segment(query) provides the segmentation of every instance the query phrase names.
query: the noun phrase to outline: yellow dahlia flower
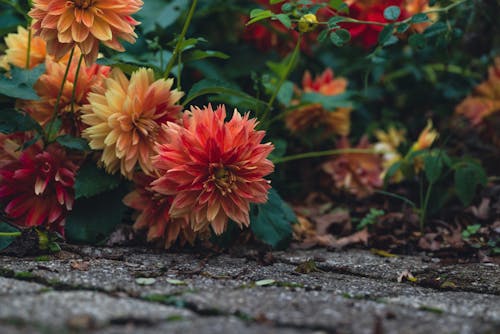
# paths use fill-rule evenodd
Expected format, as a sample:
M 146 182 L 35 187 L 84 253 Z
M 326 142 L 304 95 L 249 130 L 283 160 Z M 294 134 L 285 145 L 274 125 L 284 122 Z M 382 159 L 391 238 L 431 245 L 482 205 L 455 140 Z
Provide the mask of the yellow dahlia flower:
M 29 34 L 27 29 L 21 26 L 18 26 L 17 33 L 10 33 L 5 37 L 6 51 L 4 56 L 0 57 L 0 67 L 9 70 L 10 66 L 8 65 L 13 65 L 20 68 L 26 68 L 27 62 L 27 51 Z M 29 68 L 32 68 L 43 63 L 46 57 L 46 45 L 44 40 L 40 37 L 32 36 L 31 41 L 29 65 Z
M 135 27 L 139 23 L 130 16 L 137 12 L 144 3 L 140 0 L 34 0 L 32 10 L 28 13 L 34 20 L 33 27 L 37 35 L 41 36 L 47 43 L 47 52 L 59 59 L 77 44 L 85 57 L 87 65 L 94 63 L 97 58 L 100 40 L 106 46 L 119 51 L 125 51 L 119 40 L 124 40 L 133 44 L 137 36 L 134 31 Z
M 101 159 L 109 173 L 114 173 L 119 169 L 124 176 L 131 180 L 137 163 L 146 174 L 151 174 L 154 170 L 151 161 L 151 156 L 155 154 L 155 142 L 161 130 L 161 124 L 167 122 L 174 122 L 180 119 L 182 106 L 176 104 L 184 94 L 176 89 L 172 90 L 173 79 L 164 79 L 154 80 L 154 72 L 150 69 L 142 68 L 132 74 L 130 81 L 119 68 L 113 70 L 109 78 L 105 80 L 104 87 L 89 94 L 89 104 L 83 107 L 82 121 L 90 127 L 83 131 L 83 136 L 89 140 L 90 147 L 95 150 L 104 150 Z

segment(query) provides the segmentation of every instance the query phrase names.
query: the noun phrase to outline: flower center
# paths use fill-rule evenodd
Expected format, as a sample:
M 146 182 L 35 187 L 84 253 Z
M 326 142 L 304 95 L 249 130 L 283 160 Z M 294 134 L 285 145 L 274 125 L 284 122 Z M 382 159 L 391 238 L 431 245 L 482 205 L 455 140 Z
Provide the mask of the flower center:
M 50 163 L 48 162 L 44 162 L 40 167 L 40 169 L 42 173 L 47 174 L 51 172 L 52 167 Z
M 92 6 L 93 2 L 93 0 L 74 0 L 73 2 L 75 7 L 79 8 L 80 9 L 86 9 Z
M 158 123 L 153 120 L 149 118 L 140 118 L 137 120 L 133 121 L 137 131 L 141 134 L 143 135 L 146 140 L 153 141 L 156 139 L 157 135 L 160 130 L 160 127 Z
M 215 186 L 218 188 L 224 197 L 227 194 L 232 192 L 236 178 L 234 174 L 231 171 L 220 164 L 213 164 L 210 169 L 210 174 L 209 181 L 212 181 Z

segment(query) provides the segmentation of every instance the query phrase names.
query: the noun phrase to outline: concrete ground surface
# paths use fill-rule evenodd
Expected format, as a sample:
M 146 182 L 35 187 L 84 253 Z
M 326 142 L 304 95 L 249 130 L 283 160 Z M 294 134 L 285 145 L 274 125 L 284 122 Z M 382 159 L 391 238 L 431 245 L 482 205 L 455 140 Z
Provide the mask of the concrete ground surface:
M 406 256 L 384 257 L 360 250 L 337 251 L 317 250 L 306 251 L 292 250 L 260 254 L 254 250 L 242 250 L 234 254 L 169 253 L 139 248 L 102 248 L 83 246 L 66 246 L 62 252 L 49 256 L 23 258 L 0 256 L 0 334 L 38 333 L 97 333 L 101 334 L 152 333 L 238 333 L 366 333 L 373 334 L 396 333 L 500 333 L 500 266 L 493 264 L 444 264 L 435 258 Z

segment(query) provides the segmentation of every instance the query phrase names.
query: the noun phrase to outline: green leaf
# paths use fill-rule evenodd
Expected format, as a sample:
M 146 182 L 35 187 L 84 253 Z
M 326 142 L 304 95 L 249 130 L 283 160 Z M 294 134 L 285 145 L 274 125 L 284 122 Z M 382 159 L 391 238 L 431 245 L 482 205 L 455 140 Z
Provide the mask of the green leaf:
M 477 187 L 480 185 L 486 186 L 487 182 L 487 177 L 486 173 L 483 168 L 479 165 L 474 163 L 468 163 L 464 164 L 459 164 L 455 172 L 454 176 L 455 190 L 458 197 L 465 207 L 466 206 L 470 205 L 476 193 Z
M 71 242 L 82 243 L 96 243 L 104 241 L 115 228 L 120 224 L 127 209 L 121 200 L 128 190 L 123 186 L 90 198 L 80 198 L 75 201 L 73 209 L 66 218 L 65 233 L 67 240 Z
M 272 5 L 280 3 L 286 1 L 284 0 L 270 0 L 270 4 Z
M 228 59 L 229 55 L 219 51 L 207 50 L 189 50 L 191 51 L 184 52 L 182 55 L 182 62 L 186 63 L 189 62 L 203 59 L 210 58 Z
M 385 9 L 383 13 L 385 19 L 390 21 L 394 21 L 398 19 L 401 13 L 401 9 L 397 6 L 390 6 L 386 8 Z
M 378 42 L 380 45 L 384 45 L 390 38 L 392 35 L 394 30 L 394 26 L 393 24 L 389 24 L 383 28 L 378 37 Z
M 270 140 L 274 146 L 274 149 L 270 154 L 268 158 L 271 160 L 282 157 L 285 155 L 288 143 L 286 140 L 277 138 L 279 139 L 272 139 Z
M 399 25 L 396 30 L 399 33 L 403 33 L 407 31 L 409 29 L 410 25 L 411 24 L 406 23 L 402 23 L 404 24 Z
M 193 100 L 201 96 L 211 94 L 219 95 L 220 94 L 225 94 L 234 96 L 238 97 L 255 105 L 259 105 L 266 106 L 266 103 L 260 100 L 255 98 L 248 94 L 242 92 L 238 86 L 224 81 L 212 79 L 203 79 L 192 86 L 186 98 L 183 102 L 183 105 L 187 105 L 189 103 Z
M 255 9 L 251 11 L 250 16 L 251 20 L 249 20 L 246 24 L 246 25 L 250 25 L 256 22 L 269 18 L 274 16 L 274 13 L 269 10 L 257 9 Z
M 0 251 L 8 247 L 17 237 L 13 236 L 14 237 L 10 237 L 0 236 Z M 20 232 L 18 229 L 4 222 L 0 222 L 0 232 L 4 232 L 11 233 Z
M 442 34 L 442 33 L 447 32 L 449 28 L 448 27 L 446 23 L 442 22 L 437 22 L 427 28 L 424 32 L 424 35 L 427 37 L 431 37 Z
M 399 40 L 396 36 L 392 35 L 389 38 L 383 45 L 385 48 L 385 46 L 389 46 L 397 43 Z
M 347 20 L 347 18 L 343 16 L 333 16 L 333 17 L 329 19 L 328 23 L 328 27 L 329 29 L 333 29 L 338 28 L 338 23 L 343 22 Z
M 341 13 L 349 13 L 349 8 L 346 3 L 345 3 L 341 0 L 330 0 L 329 2 L 329 6 L 335 10 Z
M 117 188 L 120 184 L 121 178 L 119 174 L 112 175 L 105 172 L 104 168 L 98 168 L 96 162 L 89 159 L 81 167 L 76 175 L 75 186 L 75 198 L 78 199 L 84 197 L 89 198 L 104 192 Z
M 319 33 L 319 34 L 317 38 L 318 42 L 322 42 L 325 41 L 329 34 L 329 30 L 325 29 L 323 30 Z
M 250 226 L 256 238 L 270 245 L 274 248 L 281 248 L 286 246 L 291 238 L 292 232 L 291 223 L 296 222 L 296 216 L 290 207 L 285 203 L 274 189 L 270 189 L 269 194 L 268 201 L 263 204 L 251 206 L 251 222 Z
M 289 81 L 285 81 L 281 87 L 277 95 L 277 98 L 280 103 L 286 106 L 288 106 L 293 96 L 293 92 L 294 86 L 293 82 Z
M 426 44 L 426 40 L 423 34 L 414 34 L 409 37 L 408 41 L 410 45 L 411 46 L 416 49 L 421 49 L 425 48 Z
M 72 137 L 74 136 L 68 135 L 63 135 L 58 137 L 57 136 L 56 140 L 59 144 L 67 148 L 82 151 L 89 151 L 91 150 L 86 140 L 82 138 Z
M 443 161 L 440 152 L 433 151 L 428 154 L 424 156 L 424 169 L 426 177 L 429 183 L 433 183 L 437 182 L 440 177 L 442 173 L 443 167 Z
M 14 109 L 5 109 L 0 111 L 0 132 L 4 134 L 8 134 L 18 132 L 24 132 L 33 130 L 40 133 L 43 131 L 39 123 L 34 120 L 31 116 L 26 113 L 18 111 Z
M 334 45 L 338 46 L 342 46 L 350 41 L 351 37 L 350 33 L 348 30 L 344 29 L 337 29 L 330 34 L 330 39 Z
M 38 79 L 45 71 L 45 64 L 37 66 L 30 70 L 22 69 L 13 66 L 10 71 L 9 77 L 0 74 L 0 94 L 11 97 L 27 100 L 38 100 L 39 97 L 33 88 L 33 86 Z
M 143 32 L 146 34 L 155 30 L 157 25 L 158 26 L 164 29 L 175 23 L 182 13 L 186 10 L 190 3 L 190 1 L 180 0 L 156 0 L 152 1 L 144 1 L 144 5 L 137 15 L 141 24 L 140 26 Z
M 276 284 L 276 280 L 272 279 L 261 279 L 263 280 L 256 281 L 255 284 L 257 286 L 268 286 Z
M 277 14 L 275 17 L 287 28 L 291 28 L 292 23 L 288 15 L 284 14 Z
M 410 21 L 412 23 L 420 23 L 429 21 L 429 17 L 424 13 L 418 13 L 413 16 Z

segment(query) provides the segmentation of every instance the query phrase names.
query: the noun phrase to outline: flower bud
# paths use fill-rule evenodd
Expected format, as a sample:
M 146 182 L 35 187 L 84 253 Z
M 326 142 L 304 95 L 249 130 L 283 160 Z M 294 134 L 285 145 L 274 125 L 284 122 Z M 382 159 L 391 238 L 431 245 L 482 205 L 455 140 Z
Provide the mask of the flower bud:
M 311 14 L 306 14 L 304 15 L 299 19 L 298 26 L 299 31 L 303 33 L 313 31 L 316 27 L 318 23 L 318 21 L 316 15 L 309 13 Z

